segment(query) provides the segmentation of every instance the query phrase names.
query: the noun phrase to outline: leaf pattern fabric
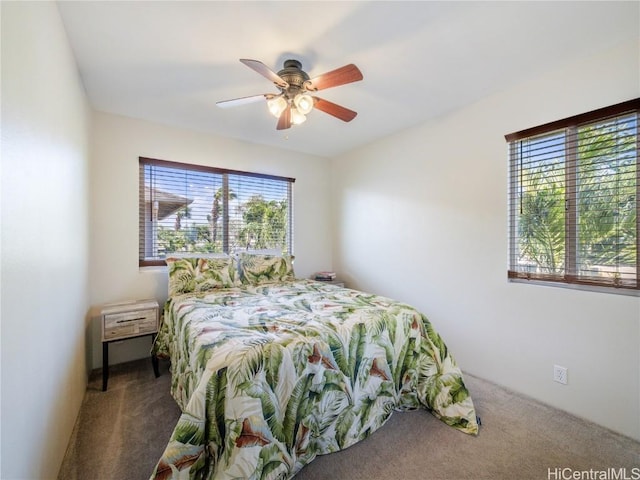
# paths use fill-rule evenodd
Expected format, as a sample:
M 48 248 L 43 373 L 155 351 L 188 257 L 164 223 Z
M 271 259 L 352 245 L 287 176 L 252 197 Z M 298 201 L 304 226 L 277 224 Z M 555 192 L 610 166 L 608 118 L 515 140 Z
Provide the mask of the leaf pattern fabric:
M 240 253 L 239 260 L 239 267 L 241 280 L 243 284 L 255 285 L 267 283 L 275 283 L 285 281 L 294 280 L 295 276 L 293 268 L 293 263 L 294 257 L 290 255 L 285 255 L 281 256 Z
M 172 362 L 172 394 L 183 412 L 163 455 L 152 474 L 152 479 L 182 478 L 189 479 L 289 479 L 318 455 L 339 451 L 367 437 L 383 425 L 394 410 L 425 408 L 449 425 L 469 434 L 477 434 L 476 413 L 461 372 L 443 341 L 425 316 L 410 306 L 387 298 L 309 280 L 298 280 L 187 294 L 171 297 L 165 306 L 164 322 L 154 348 L 156 353 L 168 355 Z
M 235 259 L 231 257 L 214 257 L 208 258 L 186 257 L 184 258 L 166 258 L 169 276 L 169 296 L 192 292 L 204 292 L 218 288 L 227 288 L 241 285 L 237 269 L 237 264 Z

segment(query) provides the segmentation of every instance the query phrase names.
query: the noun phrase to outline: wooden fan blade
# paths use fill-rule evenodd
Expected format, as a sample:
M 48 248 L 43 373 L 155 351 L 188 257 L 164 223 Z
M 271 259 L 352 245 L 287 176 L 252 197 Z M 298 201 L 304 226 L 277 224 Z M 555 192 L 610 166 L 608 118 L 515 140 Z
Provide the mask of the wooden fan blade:
M 313 91 L 317 91 L 346 84 L 362 80 L 363 76 L 359 69 L 354 64 L 350 64 L 335 70 L 322 74 L 311 79 L 304 84 L 304 87 L 308 90 Z
M 280 88 L 285 89 L 289 88 L 289 84 L 283 79 L 260 61 L 248 59 L 240 59 L 241 62 L 263 76 L 271 81 Z
M 351 110 L 334 103 L 314 96 L 314 106 L 315 108 L 335 117 L 346 122 L 353 120 L 357 116 L 357 112 Z
M 291 107 L 289 104 L 281 114 L 278 120 L 277 126 L 277 130 L 282 130 L 287 129 L 291 127 Z
M 267 100 L 273 97 L 273 94 L 259 94 L 261 95 L 256 95 L 227 100 L 221 101 L 216 102 L 216 105 L 222 108 L 228 108 L 257 102 L 263 100 Z

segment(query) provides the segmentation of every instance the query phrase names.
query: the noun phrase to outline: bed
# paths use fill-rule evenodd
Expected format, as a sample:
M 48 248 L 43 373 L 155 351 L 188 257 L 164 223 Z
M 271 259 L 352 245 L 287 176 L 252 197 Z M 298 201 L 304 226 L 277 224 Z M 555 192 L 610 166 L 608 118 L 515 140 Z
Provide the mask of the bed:
M 462 375 L 446 345 L 425 316 L 411 306 L 387 298 L 311 280 L 295 279 L 291 257 L 242 254 L 238 257 L 169 259 L 169 294 L 159 335 L 154 343 L 153 354 L 171 359 L 172 393 L 182 412 L 164 453 L 152 473 L 151 479 L 182 478 L 207 479 L 289 479 L 317 456 L 342 450 L 374 433 L 396 411 L 425 408 L 450 426 L 471 435 L 478 433 L 475 409 Z

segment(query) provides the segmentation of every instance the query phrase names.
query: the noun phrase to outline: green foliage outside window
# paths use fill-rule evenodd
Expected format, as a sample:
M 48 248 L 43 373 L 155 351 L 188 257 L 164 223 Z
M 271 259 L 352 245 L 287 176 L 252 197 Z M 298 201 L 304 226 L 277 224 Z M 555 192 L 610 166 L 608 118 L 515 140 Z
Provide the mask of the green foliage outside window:
M 637 289 L 638 223 L 637 213 L 638 143 L 638 121 L 635 113 L 562 130 L 558 130 L 510 142 L 512 154 L 511 189 L 512 247 L 509 275 L 519 278 L 532 278 L 565 280 L 569 277 L 598 283 L 599 279 L 614 286 L 625 284 Z
M 288 228 L 287 216 L 288 212 L 287 201 L 267 201 L 260 194 L 252 197 L 238 208 L 242 213 L 239 220 L 229 222 L 231 244 L 230 250 L 265 249 L 278 249 L 282 250 L 286 243 Z M 221 214 L 221 207 L 217 201 L 214 205 L 213 214 L 208 217 L 208 224 L 197 223 L 193 222 L 184 224 L 184 219 L 190 218 L 186 213 L 176 212 L 176 220 L 173 227 L 159 226 L 158 235 L 158 242 L 160 251 L 170 252 L 223 253 L 223 242 L 220 234 Z
M 140 157 L 139 166 L 140 192 L 139 201 L 139 266 L 163 265 L 166 257 L 176 254 L 211 253 L 230 253 L 249 250 L 267 250 L 274 253 L 292 253 L 291 205 L 294 179 L 263 174 L 184 164 Z

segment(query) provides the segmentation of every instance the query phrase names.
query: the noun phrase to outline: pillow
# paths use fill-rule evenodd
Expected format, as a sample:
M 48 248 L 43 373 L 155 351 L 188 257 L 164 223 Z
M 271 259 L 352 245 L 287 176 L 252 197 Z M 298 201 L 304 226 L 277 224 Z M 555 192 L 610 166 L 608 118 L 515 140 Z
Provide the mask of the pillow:
M 229 257 L 213 258 L 191 257 L 193 258 L 167 258 L 166 260 L 169 270 L 169 296 L 193 292 L 199 293 L 218 288 L 228 288 L 241 285 L 238 275 L 236 262 L 234 258 Z
M 240 277 L 243 284 L 250 284 L 255 285 L 267 283 L 272 283 L 281 281 L 294 280 L 295 276 L 293 268 L 293 264 L 294 256 L 286 255 L 282 256 L 270 255 L 261 255 L 241 253 L 239 265 Z

